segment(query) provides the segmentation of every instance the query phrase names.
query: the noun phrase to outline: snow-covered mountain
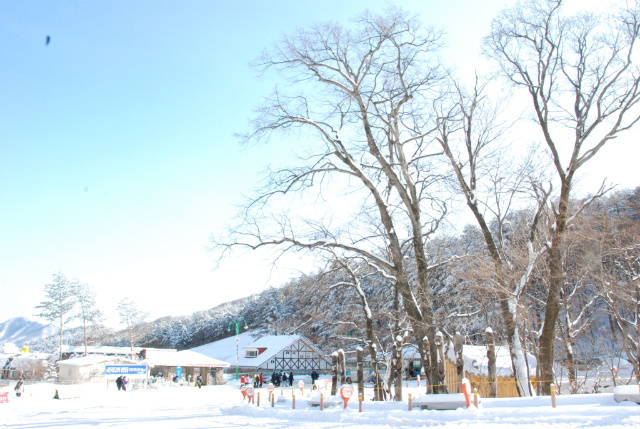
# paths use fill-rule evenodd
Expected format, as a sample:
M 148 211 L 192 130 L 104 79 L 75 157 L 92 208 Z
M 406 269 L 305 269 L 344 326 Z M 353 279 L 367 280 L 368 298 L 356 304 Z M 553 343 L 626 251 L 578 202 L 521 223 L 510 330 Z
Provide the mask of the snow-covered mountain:
M 31 342 L 38 339 L 45 338 L 58 333 L 58 328 L 50 324 L 45 324 L 22 317 L 12 318 L 0 324 L 0 345 L 7 343 L 13 343 L 20 347 L 27 345 Z

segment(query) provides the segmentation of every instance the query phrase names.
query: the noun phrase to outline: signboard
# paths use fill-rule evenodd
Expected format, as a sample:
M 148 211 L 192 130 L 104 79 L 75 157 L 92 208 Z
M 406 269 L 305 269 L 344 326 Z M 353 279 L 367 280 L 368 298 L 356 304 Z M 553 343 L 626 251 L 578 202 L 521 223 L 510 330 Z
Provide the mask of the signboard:
M 8 392 L 0 392 L 0 403 L 8 403 L 9 401 L 8 396 Z
M 176 376 L 180 379 L 182 379 L 182 367 L 180 366 L 176 366 Z
M 142 375 L 146 376 L 147 370 L 146 365 L 105 365 L 105 375 Z
M 254 396 L 255 391 L 253 387 L 249 386 L 246 390 L 246 396 L 250 398 Z
M 353 394 L 353 390 L 351 386 L 349 385 L 343 385 L 340 390 L 340 394 L 343 400 L 344 404 L 344 407 L 346 410 L 349 399 L 352 395 Z
M 271 383 L 270 382 L 267 386 L 267 390 L 270 392 L 272 392 L 274 389 L 274 385 Z

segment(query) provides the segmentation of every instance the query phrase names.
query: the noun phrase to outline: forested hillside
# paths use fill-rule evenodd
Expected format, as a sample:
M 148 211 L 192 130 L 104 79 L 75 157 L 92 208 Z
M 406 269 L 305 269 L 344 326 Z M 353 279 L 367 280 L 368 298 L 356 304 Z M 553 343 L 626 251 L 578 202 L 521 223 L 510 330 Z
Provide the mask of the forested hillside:
M 258 329 L 270 334 L 304 334 L 328 353 L 338 348 L 351 349 L 366 343 L 367 320 L 363 295 L 369 307 L 378 350 L 390 350 L 394 338 L 409 330 L 405 314 L 399 310 L 402 298 L 384 276 L 366 266 L 345 266 L 335 262 L 321 272 L 292 280 L 278 288 L 272 288 L 246 298 L 223 304 L 187 317 L 165 317 L 135 327 L 136 346 L 189 349 L 236 333 L 227 330 L 229 321 L 244 318 L 251 329 Z M 637 365 L 637 305 L 640 250 L 637 239 L 640 228 L 640 187 L 597 199 L 578 214 L 570 230 L 568 251 L 566 255 L 567 281 L 562 291 L 562 309 L 556 341 L 558 359 L 578 362 L 596 356 L 618 355 Z M 468 225 L 461 234 L 437 237 L 429 241 L 429 253 L 435 261 L 447 260 L 450 255 L 458 255 L 448 263 L 432 268 L 430 281 L 438 327 L 450 340 L 456 331 L 462 333 L 466 343 L 482 343 L 485 329 L 491 327 L 501 343 L 507 340 L 498 305 L 497 285 L 479 230 Z M 517 309 L 524 321 L 522 341 L 527 351 L 537 356 L 539 331 L 544 315 L 542 300 L 548 283 L 548 267 L 544 258 L 536 266 L 524 298 Z M 497 223 L 492 224 L 494 233 L 502 235 L 501 243 L 511 247 L 512 264 L 521 263 L 515 250 L 525 242 L 526 223 L 531 211 L 523 210 L 504 220 L 499 231 Z M 102 328 L 94 331 L 88 343 L 127 346 L 129 341 L 127 331 L 115 332 Z M 77 345 L 82 344 L 82 329 L 67 330 L 64 338 Z M 52 349 L 56 346 L 57 336 L 31 346 Z

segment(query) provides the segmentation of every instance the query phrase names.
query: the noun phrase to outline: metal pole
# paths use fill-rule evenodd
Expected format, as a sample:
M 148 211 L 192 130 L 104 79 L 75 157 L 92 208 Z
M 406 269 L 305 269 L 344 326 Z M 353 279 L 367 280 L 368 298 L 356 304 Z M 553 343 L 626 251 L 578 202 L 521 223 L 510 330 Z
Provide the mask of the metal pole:
M 246 320 L 243 318 L 236 320 L 230 319 L 228 326 L 228 331 L 230 331 L 233 324 L 235 324 L 236 332 L 236 380 L 240 379 L 239 378 L 239 342 L 240 326 L 241 322 L 244 322 L 244 329 L 247 329 L 248 327 Z

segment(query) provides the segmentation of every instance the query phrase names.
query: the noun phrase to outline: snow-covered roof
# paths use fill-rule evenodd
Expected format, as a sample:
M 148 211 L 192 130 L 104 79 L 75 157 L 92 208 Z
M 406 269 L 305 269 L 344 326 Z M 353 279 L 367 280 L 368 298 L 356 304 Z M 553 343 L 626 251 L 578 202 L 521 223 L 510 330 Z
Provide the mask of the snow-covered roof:
M 245 350 L 240 350 L 239 366 L 244 367 L 259 367 L 278 353 L 294 342 L 299 340 L 302 337 L 299 335 L 269 335 L 260 338 L 250 345 L 243 348 L 244 349 L 266 349 L 256 357 L 245 357 Z
M 13 343 L 4 343 L 0 348 L 0 353 L 9 354 L 17 354 L 22 352 L 23 351 L 19 348 Z
M 92 354 L 104 354 L 102 355 L 111 354 L 116 354 L 127 355 L 131 353 L 131 347 L 103 346 L 87 346 L 87 353 Z M 85 353 L 85 349 L 84 345 L 78 346 L 73 346 L 63 345 L 62 348 L 63 353 Z M 141 349 L 140 347 L 134 347 L 133 350 L 134 353 L 139 353 Z
M 463 345 L 464 364 L 464 368 L 467 373 L 474 375 L 480 375 L 484 376 L 488 375 L 488 367 L 487 348 L 483 345 Z M 496 358 L 496 365 L 497 377 L 514 377 L 510 354 L 508 346 L 503 345 L 501 346 L 495 346 Z M 532 354 L 527 354 L 527 359 L 530 373 L 534 375 L 537 365 L 536 359 Z M 449 358 L 455 361 L 455 357 L 452 346 L 449 352 Z
M 467 373 L 474 375 L 488 375 L 488 362 L 486 345 L 463 345 L 464 364 L 464 368 Z M 495 346 L 496 356 L 496 369 L 498 377 L 513 377 L 512 363 L 508 346 Z M 408 346 L 403 349 L 403 356 L 405 360 L 419 360 L 420 356 L 417 346 Z M 532 374 L 535 373 L 537 362 L 533 355 L 527 354 L 528 365 Z M 453 348 L 453 344 L 449 344 L 447 357 L 451 362 L 455 362 L 455 353 Z
M 238 339 L 239 339 L 237 352 L 239 356 L 238 366 L 243 367 L 259 367 L 278 353 L 294 342 L 299 340 L 304 337 L 297 335 L 267 335 L 254 340 L 256 334 L 255 330 L 239 334 Z M 230 362 L 235 366 L 236 360 L 236 341 L 234 336 L 191 349 L 208 356 Z M 246 357 L 246 349 L 264 349 L 257 357 Z
M 58 361 L 58 364 L 62 366 L 88 366 L 100 364 L 108 362 L 116 362 L 126 364 L 139 364 L 139 361 L 135 361 L 124 359 L 114 356 L 92 355 L 87 356 Z
M 258 339 L 253 343 L 249 346 L 245 346 L 245 348 L 261 348 L 265 347 L 273 349 L 281 350 L 295 341 L 299 340 L 302 337 L 299 335 L 267 335 L 269 336 L 264 336 Z
M 157 351 L 149 358 L 142 361 L 152 367 L 155 366 L 165 366 L 202 367 L 225 368 L 229 367 L 230 363 L 209 357 L 201 353 L 191 350 L 185 350 L 178 352 L 161 352 Z
M 235 363 L 236 349 L 236 336 L 233 336 L 190 349 L 191 350 L 205 355 L 212 358 Z M 244 347 L 251 345 L 255 340 L 258 335 L 256 331 L 248 331 L 238 335 L 238 348 L 241 352 Z

